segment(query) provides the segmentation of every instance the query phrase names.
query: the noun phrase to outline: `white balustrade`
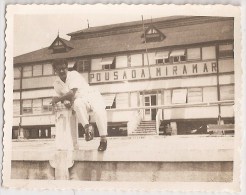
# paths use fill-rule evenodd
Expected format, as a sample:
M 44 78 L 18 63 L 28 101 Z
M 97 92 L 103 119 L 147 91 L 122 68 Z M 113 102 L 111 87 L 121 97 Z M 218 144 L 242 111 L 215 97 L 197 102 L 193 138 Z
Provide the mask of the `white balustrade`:
M 54 109 L 55 113 L 56 136 L 55 141 L 57 150 L 73 150 L 78 148 L 78 124 L 77 120 L 76 113 L 71 109 L 66 108 L 63 104 L 57 104 Z

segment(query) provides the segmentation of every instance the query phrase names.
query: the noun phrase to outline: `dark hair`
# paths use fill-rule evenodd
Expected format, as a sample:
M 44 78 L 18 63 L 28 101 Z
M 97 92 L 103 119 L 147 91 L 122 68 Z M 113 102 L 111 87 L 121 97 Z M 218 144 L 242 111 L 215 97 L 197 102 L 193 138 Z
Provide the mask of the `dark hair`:
M 64 65 L 68 66 L 68 63 L 66 59 L 55 59 L 54 61 L 53 59 L 52 66 L 55 71 L 56 67 L 56 66 L 66 64 Z

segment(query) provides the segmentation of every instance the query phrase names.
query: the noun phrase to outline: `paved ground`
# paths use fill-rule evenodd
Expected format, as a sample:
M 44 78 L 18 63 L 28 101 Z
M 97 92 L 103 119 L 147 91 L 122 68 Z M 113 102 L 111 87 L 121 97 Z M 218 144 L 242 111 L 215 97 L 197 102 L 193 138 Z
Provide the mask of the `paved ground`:
M 98 152 L 97 148 L 99 144 L 99 139 L 97 138 L 87 143 L 84 139 L 79 139 L 79 150 L 73 151 L 74 160 L 105 161 L 233 161 L 233 155 L 234 137 L 230 136 L 218 136 L 214 137 L 205 135 L 193 135 L 191 136 L 171 136 L 163 137 L 165 136 L 121 137 L 108 138 L 108 149 L 104 152 Z M 24 140 L 22 141 L 14 141 L 13 146 L 12 159 L 15 160 L 33 160 L 31 159 L 47 160 L 51 159 L 56 151 L 54 140 Z

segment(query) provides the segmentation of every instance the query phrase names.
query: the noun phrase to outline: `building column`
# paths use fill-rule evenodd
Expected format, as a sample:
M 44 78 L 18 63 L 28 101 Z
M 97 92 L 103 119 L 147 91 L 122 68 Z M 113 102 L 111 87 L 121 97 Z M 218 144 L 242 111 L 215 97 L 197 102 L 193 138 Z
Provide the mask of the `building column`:
M 177 123 L 175 122 L 170 122 L 170 125 L 172 130 L 171 135 L 177 135 Z

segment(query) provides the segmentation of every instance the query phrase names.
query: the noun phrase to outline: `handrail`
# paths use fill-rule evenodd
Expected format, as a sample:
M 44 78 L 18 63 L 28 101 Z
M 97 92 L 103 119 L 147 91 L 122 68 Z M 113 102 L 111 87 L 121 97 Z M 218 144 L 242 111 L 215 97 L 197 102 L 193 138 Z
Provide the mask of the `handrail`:
M 219 105 L 232 105 L 234 104 L 234 100 L 225 100 L 223 101 L 205 102 L 199 103 L 195 103 L 177 104 L 173 105 L 173 104 L 164 105 L 146 106 L 137 107 L 125 108 L 107 109 L 106 111 L 112 112 L 127 111 L 139 110 L 146 109 L 160 109 L 177 108 L 194 107 L 214 106 Z M 21 117 L 26 116 L 24 117 L 33 116 L 40 116 L 53 115 L 53 113 L 44 113 L 42 114 L 35 114 L 19 115 L 12 116 L 15 118 Z
M 142 120 L 142 111 L 140 110 L 138 111 L 133 113 L 131 118 L 130 119 L 127 124 L 127 130 L 128 134 L 131 134 L 133 130 L 134 131 L 136 129 Z
M 162 113 L 162 109 L 158 109 L 156 116 L 156 132 L 158 136 L 159 134 L 159 128 L 161 123 L 160 123 L 163 118 Z

